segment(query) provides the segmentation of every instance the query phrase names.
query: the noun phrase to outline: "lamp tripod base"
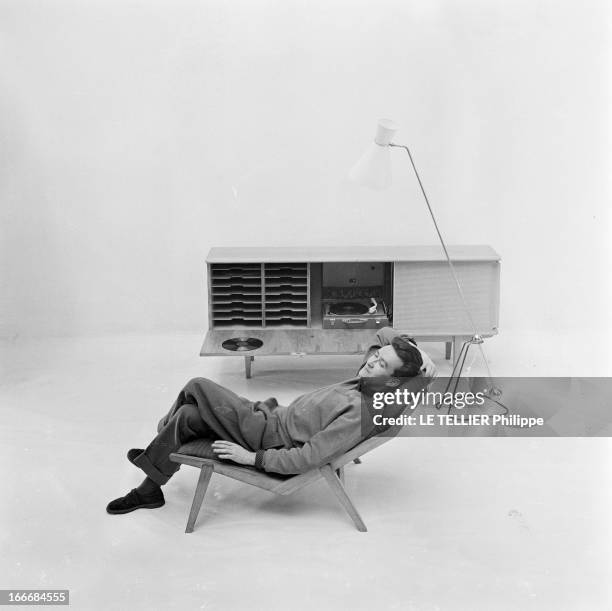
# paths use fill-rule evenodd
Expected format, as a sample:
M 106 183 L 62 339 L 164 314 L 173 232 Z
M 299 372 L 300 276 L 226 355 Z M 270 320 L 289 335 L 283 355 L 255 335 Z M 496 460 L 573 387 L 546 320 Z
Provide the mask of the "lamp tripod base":
M 484 339 L 478 334 L 474 334 L 473 336 L 465 340 L 457 353 L 457 348 L 461 338 L 455 337 L 453 339 L 453 369 L 450 377 L 453 378 L 457 377 L 457 378 L 461 377 L 469 351 L 472 346 L 484 344 Z
M 453 337 L 453 368 L 445 387 L 444 393 L 456 393 L 459 386 L 460 380 L 464 372 L 465 365 L 472 346 L 479 346 L 484 343 L 484 339 L 479 334 L 475 334 L 468 338 L 457 336 Z M 491 376 L 486 374 L 481 377 L 487 378 L 487 385 L 479 390 L 486 396 L 495 401 L 499 400 L 502 394 L 501 390 L 493 384 Z M 453 405 L 448 405 L 449 414 Z M 484 353 L 481 351 L 484 359 Z M 440 404 L 438 408 L 443 407 Z

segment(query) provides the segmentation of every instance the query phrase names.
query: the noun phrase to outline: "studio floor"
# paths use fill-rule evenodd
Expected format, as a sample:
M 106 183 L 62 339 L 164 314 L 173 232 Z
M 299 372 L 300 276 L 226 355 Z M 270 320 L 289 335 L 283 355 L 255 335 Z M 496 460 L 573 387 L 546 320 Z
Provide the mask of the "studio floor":
M 199 358 L 201 335 L 28 340 L 17 338 L 2 343 L 1 429 L 0 588 L 69 589 L 73 609 L 200 609 L 213 610 L 270 609 L 396 609 L 404 611 L 606 610 L 612 607 L 610 584 L 611 445 L 608 438 L 398 438 L 367 455 L 361 465 L 347 466 L 347 488 L 370 531 L 360 534 L 322 481 L 289 497 L 280 497 L 214 475 L 194 533 L 183 534 L 197 477 L 197 470 L 184 466 L 165 488 L 166 506 L 115 517 L 105 514 L 106 503 L 140 483 L 143 475 L 124 458 L 127 449 L 145 445 L 184 382 L 194 376 L 207 376 L 254 400 L 275 396 L 281 404 L 311 389 L 350 377 L 360 360 L 356 357 L 261 358 L 255 361 L 253 379 L 245 380 L 242 358 Z M 570 343 L 532 335 L 509 340 L 491 339 L 491 365 L 496 375 L 566 375 L 571 364 L 575 375 L 610 375 L 602 360 L 585 363 L 588 371 L 576 371 Z M 441 344 L 428 347 L 442 374 L 448 371 Z

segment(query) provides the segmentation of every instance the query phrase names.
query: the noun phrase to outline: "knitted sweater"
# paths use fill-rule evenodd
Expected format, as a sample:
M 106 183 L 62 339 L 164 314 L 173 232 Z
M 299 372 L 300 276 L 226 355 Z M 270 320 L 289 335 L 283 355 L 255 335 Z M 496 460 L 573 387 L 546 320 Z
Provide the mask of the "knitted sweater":
M 358 444 L 364 437 L 362 429 L 362 408 L 359 376 L 348 380 L 307 393 L 297 398 L 288 406 L 279 406 L 273 411 L 278 419 L 279 433 L 285 444 L 285 448 L 260 450 L 256 454 L 256 465 L 266 471 L 284 474 L 301 473 L 329 462 Z M 377 343 L 369 348 L 364 359 L 364 363 L 372 352 L 384 345 L 390 344 L 393 338 L 400 334 L 390 328 L 383 328 L 376 335 Z

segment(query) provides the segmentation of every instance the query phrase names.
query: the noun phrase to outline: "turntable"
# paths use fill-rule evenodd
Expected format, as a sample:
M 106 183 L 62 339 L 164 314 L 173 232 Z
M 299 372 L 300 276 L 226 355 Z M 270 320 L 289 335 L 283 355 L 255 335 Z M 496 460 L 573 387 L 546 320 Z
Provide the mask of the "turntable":
M 371 298 L 357 298 L 341 300 L 327 300 L 323 302 L 323 328 L 328 329 L 375 329 L 390 326 L 389 316 L 385 303 L 381 299 Z

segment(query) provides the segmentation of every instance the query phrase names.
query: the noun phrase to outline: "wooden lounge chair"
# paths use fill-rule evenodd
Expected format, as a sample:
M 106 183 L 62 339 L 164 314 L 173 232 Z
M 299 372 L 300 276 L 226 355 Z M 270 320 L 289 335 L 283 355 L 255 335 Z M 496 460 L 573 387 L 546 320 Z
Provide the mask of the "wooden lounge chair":
M 252 468 L 225 461 L 217 460 L 211 448 L 212 441 L 203 439 L 197 439 L 181 446 L 177 452 L 170 455 L 170 459 L 175 462 L 192 466 L 201 469 L 185 532 L 192 533 L 213 472 L 282 495 L 288 495 L 322 478 L 326 480 L 339 501 L 353 520 L 358 530 L 362 532 L 368 531 L 365 524 L 344 488 L 344 466 L 352 461 L 360 462 L 359 457 L 389 440 L 391 437 L 379 437 L 370 437 L 324 466 L 296 475 L 286 476 L 263 472 Z

